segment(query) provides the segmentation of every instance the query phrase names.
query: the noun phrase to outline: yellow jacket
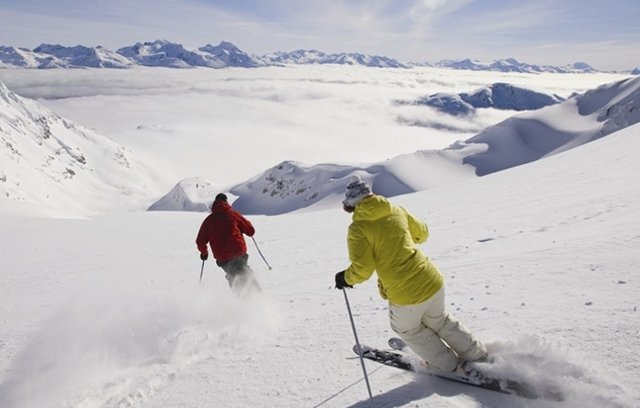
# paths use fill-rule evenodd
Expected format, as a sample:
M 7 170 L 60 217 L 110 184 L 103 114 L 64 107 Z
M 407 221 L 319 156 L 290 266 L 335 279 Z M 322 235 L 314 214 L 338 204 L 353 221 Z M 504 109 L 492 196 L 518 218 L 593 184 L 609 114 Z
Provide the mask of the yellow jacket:
M 437 268 L 415 245 L 426 241 L 428 234 L 427 226 L 401 207 L 393 205 L 384 197 L 375 195 L 363 200 L 357 205 L 353 214 L 353 221 L 348 230 L 348 246 L 351 265 L 345 272 L 345 281 L 351 285 L 357 284 L 369 279 L 375 270 L 378 276 L 378 285 L 381 296 L 396 305 L 404 305 L 417 304 L 425 301 L 435 294 L 443 285 L 443 278 Z

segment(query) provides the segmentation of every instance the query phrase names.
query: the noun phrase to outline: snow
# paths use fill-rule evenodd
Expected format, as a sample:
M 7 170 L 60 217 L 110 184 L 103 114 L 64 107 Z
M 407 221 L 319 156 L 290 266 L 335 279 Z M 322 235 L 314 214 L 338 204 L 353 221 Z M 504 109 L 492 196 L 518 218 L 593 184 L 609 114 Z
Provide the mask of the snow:
M 631 78 L 619 82 L 603 85 L 582 95 L 577 96 L 559 105 L 548 107 L 539 111 L 520 114 L 512 117 L 492 127 L 488 128 L 475 137 L 468 139 L 466 143 L 484 143 L 488 145 L 487 151 L 465 157 L 464 162 L 475 166 L 478 175 L 483 175 L 528 162 L 584 144 L 636 123 L 640 121 L 640 112 L 637 107 L 640 102 L 640 78 Z
M 518 61 L 513 58 L 508 58 L 487 62 L 469 59 L 455 60 L 443 60 L 432 64 L 438 67 L 444 67 L 461 70 L 488 71 L 508 72 L 529 73 L 540 73 L 544 72 L 561 73 L 591 73 L 596 71 L 593 67 L 583 62 L 578 62 L 560 67 L 544 65 L 534 65 Z
M 134 207 L 143 208 L 141 204 L 149 199 L 149 186 L 151 179 L 146 168 L 131 156 L 127 148 L 93 131 L 63 118 L 32 100 L 22 98 L 9 90 L 0 82 L 0 134 L 2 169 L 0 173 L 0 198 L 21 201 L 84 215 L 94 213 Z
M 149 211 L 165 211 L 169 210 L 182 211 L 196 211 L 205 212 L 209 210 L 216 194 L 221 191 L 221 187 L 217 186 L 202 178 L 197 177 L 182 180 L 168 193 L 149 207 Z
M 256 227 L 256 241 L 273 269 L 268 271 L 251 239 L 247 241 L 251 264 L 263 289 L 262 295 L 245 302 L 232 297 L 221 270 L 211 262 L 205 263 L 203 284 L 198 283 L 201 264 L 193 241 L 205 213 L 149 211 L 108 207 L 102 215 L 89 215 L 70 207 L 66 213 L 84 218 L 53 218 L 46 207 L 0 199 L 0 299 L 0 407 L 366 407 L 369 403 L 360 365 L 350 349 L 354 341 L 342 293 L 332 288 L 334 273 L 347 267 L 346 232 L 351 217 L 340 209 L 338 188 L 315 210 L 249 217 Z M 413 407 L 636 407 L 640 401 L 638 315 L 640 247 L 640 186 L 637 181 L 640 124 L 634 124 L 583 145 L 515 167 L 480 177 L 466 173 L 454 174 L 437 160 L 426 170 L 404 144 L 404 159 L 385 160 L 357 146 L 406 135 L 407 127 L 389 125 L 381 134 L 362 132 L 382 123 L 358 124 L 403 94 L 408 98 L 431 92 L 443 71 L 428 68 L 397 73 L 353 67 L 299 67 L 276 74 L 274 67 L 245 74 L 231 73 L 238 100 L 248 98 L 241 90 L 250 83 L 265 85 L 294 83 L 279 94 L 294 102 L 283 103 L 282 110 L 303 103 L 310 109 L 293 110 L 301 122 L 323 112 L 333 115 L 341 108 L 352 137 L 333 138 L 326 124 L 318 128 L 337 160 L 313 161 L 314 132 L 273 141 L 260 147 L 260 153 L 306 178 L 310 169 L 334 170 L 345 162 L 376 185 L 375 174 L 403 174 L 403 185 L 424 190 L 391 198 L 428 223 L 432 237 L 420 247 L 439 266 L 446 278 L 448 309 L 487 344 L 497 363 L 488 369 L 539 384 L 549 382 L 563 390 L 565 401 L 526 400 L 419 376 L 366 362 L 376 406 Z M 207 158 L 211 152 L 189 131 L 172 144 L 163 138 L 173 119 L 183 115 L 183 124 L 198 117 L 188 102 L 193 93 L 175 93 L 171 109 L 148 109 L 164 98 L 135 69 L 106 74 L 80 71 L 66 72 L 66 82 L 52 72 L 3 72 L 0 78 L 10 89 L 55 94 L 89 92 L 81 96 L 25 102 L 29 111 L 42 112 L 40 104 L 83 125 L 97 128 L 92 140 L 103 134 L 132 151 L 132 158 L 174 175 L 173 185 L 184 177 L 166 162 L 165 156 Z M 374 279 L 348 291 L 360 340 L 373 346 L 383 346 L 391 335 L 385 302 L 378 297 Z M 589 76 L 498 78 L 492 73 L 459 73 L 445 85 L 456 90 L 502 81 L 536 84 L 535 88 L 563 95 L 615 82 L 613 77 Z M 616 107 L 629 119 L 630 83 L 602 88 L 609 96 L 584 108 L 589 120 L 579 119 L 577 103 L 553 111 L 544 119 L 568 128 L 602 127 Z M 239 173 L 234 177 L 193 178 L 177 196 L 180 201 L 243 179 Z M 215 156 L 219 168 L 235 165 L 244 146 L 265 136 L 246 132 L 240 143 Z M 312 105 L 292 90 L 310 79 L 325 81 L 307 89 L 308 95 L 330 94 L 337 110 Z M 168 93 L 181 88 L 177 75 L 212 81 L 207 89 L 216 89 L 218 76 L 189 71 L 173 74 L 159 72 Z M 274 134 L 290 132 L 282 117 L 267 121 L 265 113 L 257 124 Z M 112 94 L 81 86 L 97 78 L 108 79 Z M 490 109 L 481 120 L 497 123 L 506 118 Z M 367 85 L 334 85 L 354 75 Z M 286 140 L 291 149 L 289 160 L 277 160 Z M 150 124 L 143 137 L 135 138 L 135 129 L 141 122 Z M 450 178 L 429 187 L 429 173 Z M 351 105 L 334 96 L 350 90 Z M 395 157 L 382 142 L 379 154 Z M 354 150 L 362 160 L 343 160 Z M 106 109 L 118 100 L 123 111 Z M 135 117 L 124 111 L 138 104 Z M 457 145 L 462 149 L 479 148 L 471 143 Z M 143 140 L 159 142 L 145 150 Z M 217 111 L 213 120 L 221 122 L 225 115 Z M 419 78 L 429 85 L 411 87 Z M 265 108 L 255 101 L 246 108 Z M 176 114 L 161 120 L 173 108 Z

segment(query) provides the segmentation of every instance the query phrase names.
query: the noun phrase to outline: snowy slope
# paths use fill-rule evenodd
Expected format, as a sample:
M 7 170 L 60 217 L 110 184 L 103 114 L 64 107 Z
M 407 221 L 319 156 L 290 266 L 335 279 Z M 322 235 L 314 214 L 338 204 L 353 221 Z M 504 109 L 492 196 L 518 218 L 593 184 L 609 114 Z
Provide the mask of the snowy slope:
M 442 185 L 455 183 L 475 176 L 473 167 L 463 165 L 462 161 L 465 155 L 471 155 L 474 148 L 482 150 L 482 147 L 468 146 L 464 149 L 442 151 L 426 150 L 400 156 L 381 162 L 364 165 L 326 164 L 308 165 L 300 162 L 288 161 L 282 162 L 250 180 L 230 188 L 229 192 L 238 198 L 233 202 L 233 207 L 247 214 L 258 214 L 273 215 L 286 213 L 312 206 L 316 209 L 337 205 L 343 198 L 344 189 L 352 175 L 358 175 L 370 184 L 374 192 L 388 196 L 394 196 L 431 188 Z M 151 206 L 149 210 L 170 211 L 200 211 L 209 209 L 216 192 L 208 187 L 210 183 L 201 178 L 181 180 L 172 190 Z M 193 188 L 194 184 L 203 188 Z
M 152 204 L 148 209 L 150 211 L 194 211 L 207 212 L 210 208 L 214 197 L 221 191 L 221 187 L 212 183 L 209 181 L 199 177 L 196 177 L 183 180 L 159 200 Z
M 461 165 L 463 157 L 472 147 L 466 150 L 450 151 L 422 151 L 397 157 L 386 161 L 365 165 L 342 165 L 322 164 L 310 166 L 294 162 L 283 162 L 255 178 L 232 188 L 230 192 L 239 197 L 233 203 L 234 207 L 248 214 L 265 214 L 270 215 L 286 213 L 318 204 L 314 209 L 337 205 L 343 198 L 344 189 L 352 175 L 358 175 L 370 184 L 374 192 L 388 196 L 393 196 L 431 188 L 442 185 L 455 183 L 474 176 L 473 167 Z
M 519 165 L 581 145 L 610 134 L 640 121 L 640 78 L 636 77 L 605 85 L 572 98 L 561 104 L 545 108 L 538 111 L 519 114 L 485 130 L 478 135 L 466 141 L 467 144 L 484 144 L 488 150 L 465 157 L 464 162 L 475 166 L 478 175 L 483 175 Z
M 148 170 L 138 161 L 128 149 L 103 136 L 61 117 L 34 101 L 18 96 L 0 82 L 0 196 L 6 205 L 6 199 L 39 205 L 68 214 L 84 214 L 108 209 L 140 207 L 148 198 L 148 191 L 151 182 L 147 174 Z
M 366 407 L 370 406 L 358 359 L 352 359 L 353 338 L 342 294 L 331 287 L 334 273 L 347 265 L 345 236 L 350 217 L 337 207 L 329 210 L 268 217 L 250 217 L 257 229 L 256 239 L 274 269 L 269 272 L 249 240 L 250 261 L 265 291 L 251 302 L 238 302 L 230 294 L 219 268 L 207 262 L 203 285 L 197 285 L 201 265 L 192 242 L 204 214 L 156 212 L 109 215 L 85 220 L 51 220 L 0 215 L 0 247 L 10 255 L 3 258 L 0 345 L 0 407 L 55 407 Z M 486 343 L 497 361 L 492 370 L 537 382 L 552 382 L 565 393 L 565 402 L 530 401 L 408 374 L 367 363 L 376 406 L 455 408 L 601 408 L 633 408 L 640 402 L 638 325 L 640 189 L 635 180 L 640 172 L 638 125 L 634 125 L 609 136 L 552 157 L 502 172 L 393 199 L 430 224 L 431 238 L 422 248 L 439 265 L 447 280 L 447 307 Z M 378 297 L 374 280 L 348 291 L 360 340 L 373 345 L 383 345 L 391 334 L 385 302 Z

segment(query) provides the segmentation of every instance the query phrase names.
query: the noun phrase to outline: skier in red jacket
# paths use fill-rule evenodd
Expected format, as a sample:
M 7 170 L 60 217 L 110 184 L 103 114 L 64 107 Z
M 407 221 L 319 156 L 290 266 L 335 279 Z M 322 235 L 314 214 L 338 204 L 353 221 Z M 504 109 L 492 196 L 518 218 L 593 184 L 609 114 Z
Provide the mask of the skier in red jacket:
M 218 266 L 225 271 L 227 280 L 230 287 L 236 295 L 243 296 L 260 291 L 260 287 L 255 278 L 252 270 L 247 263 L 248 259 L 247 248 L 243 234 L 253 236 L 255 231 L 250 221 L 229 205 L 226 194 L 221 193 L 216 196 L 211 208 L 211 214 L 202 222 L 196 241 L 197 247 L 200 252 L 200 258 L 205 262 L 208 258 L 207 242 L 208 243 Z

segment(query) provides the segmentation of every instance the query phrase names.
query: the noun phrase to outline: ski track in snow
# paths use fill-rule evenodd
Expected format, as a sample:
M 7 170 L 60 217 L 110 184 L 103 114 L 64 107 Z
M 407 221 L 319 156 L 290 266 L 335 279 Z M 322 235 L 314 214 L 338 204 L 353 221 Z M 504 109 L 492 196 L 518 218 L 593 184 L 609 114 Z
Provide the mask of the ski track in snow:
M 206 359 L 226 364 L 229 355 L 245 356 L 248 343 L 254 342 L 267 330 L 272 330 L 278 319 L 268 301 L 263 298 L 257 298 L 247 303 L 241 303 L 227 293 L 215 293 L 215 300 L 204 291 L 196 290 L 176 297 L 164 291 L 150 293 L 105 281 L 71 297 L 57 313 L 43 324 L 12 364 L 9 374 L 0 387 L 0 406 L 23 407 L 51 406 L 60 407 L 135 407 L 143 405 L 156 393 L 162 390 L 192 365 Z

